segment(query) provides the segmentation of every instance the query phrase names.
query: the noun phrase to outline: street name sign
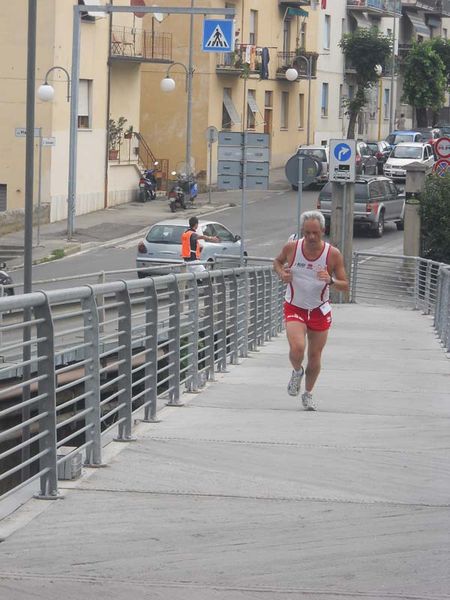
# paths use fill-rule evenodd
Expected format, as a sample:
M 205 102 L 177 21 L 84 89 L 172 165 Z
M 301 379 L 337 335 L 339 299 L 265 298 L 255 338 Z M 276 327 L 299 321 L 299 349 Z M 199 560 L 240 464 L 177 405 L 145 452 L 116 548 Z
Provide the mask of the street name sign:
M 450 138 L 446 137 L 442 137 L 437 140 L 436 141 L 434 145 L 435 150 L 438 156 L 443 159 L 450 158 Z
M 329 180 L 337 182 L 347 182 L 351 183 L 355 182 L 356 174 L 356 140 L 330 140 L 330 146 L 329 150 L 330 154 L 329 175 Z
M 56 141 L 55 137 L 43 137 L 41 142 L 43 147 L 48 146 L 54 146 L 56 145 Z
M 18 127 L 16 128 L 15 129 L 15 137 L 26 137 L 26 127 Z M 40 137 L 40 128 L 35 128 L 34 131 L 34 137 Z
M 231 19 L 205 19 L 203 23 L 203 31 L 202 50 L 205 52 L 218 52 L 229 53 L 234 51 L 234 21 Z

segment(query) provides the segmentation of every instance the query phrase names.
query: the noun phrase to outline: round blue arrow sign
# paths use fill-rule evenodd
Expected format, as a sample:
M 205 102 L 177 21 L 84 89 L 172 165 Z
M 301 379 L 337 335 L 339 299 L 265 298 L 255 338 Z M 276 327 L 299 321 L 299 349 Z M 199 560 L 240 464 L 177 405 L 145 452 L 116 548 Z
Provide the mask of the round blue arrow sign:
M 348 144 L 344 143 L 338 143 L 334 149 L 334 155 L 337 160 L 341 162 L 347 161 L 351 159 L 352 153 L 351 147 Z

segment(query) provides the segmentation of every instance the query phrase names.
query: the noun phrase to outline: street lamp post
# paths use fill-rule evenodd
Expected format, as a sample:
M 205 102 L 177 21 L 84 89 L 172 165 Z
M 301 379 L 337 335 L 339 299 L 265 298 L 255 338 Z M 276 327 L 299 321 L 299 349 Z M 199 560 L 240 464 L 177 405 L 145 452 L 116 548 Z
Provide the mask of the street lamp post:
M 305 61 L 307 70 L 308 88 L 308 97 L 307 120 L 307 145 L 311 144 L 310 143 L 310 123 L 311 101 L 311 90 L 312 68 L 312 56 L 307 57 L 301 54 L 297 54 L 294 60 L 300 59 Z M 286 79 L 292 82 L 297 80 L 299 76 L 298 70 L 292 67 L 286 70 L 285 75 Z

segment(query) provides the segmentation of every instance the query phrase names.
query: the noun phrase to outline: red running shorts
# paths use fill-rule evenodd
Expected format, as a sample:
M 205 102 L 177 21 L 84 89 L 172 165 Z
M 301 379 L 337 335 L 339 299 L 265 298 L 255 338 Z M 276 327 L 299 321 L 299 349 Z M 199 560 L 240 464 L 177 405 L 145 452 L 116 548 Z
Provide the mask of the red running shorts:
M 309 310 L 298 307 L 287 302 L 284 302 L 284 318 L 286 323 L 293 322 L 297 322 L 304 323 L 309 330 L 316 331 L 326 331 L 331 327 L 332 321 L 331 309 L 327 314 L 323 314 L 321 308 L 317 308 Z

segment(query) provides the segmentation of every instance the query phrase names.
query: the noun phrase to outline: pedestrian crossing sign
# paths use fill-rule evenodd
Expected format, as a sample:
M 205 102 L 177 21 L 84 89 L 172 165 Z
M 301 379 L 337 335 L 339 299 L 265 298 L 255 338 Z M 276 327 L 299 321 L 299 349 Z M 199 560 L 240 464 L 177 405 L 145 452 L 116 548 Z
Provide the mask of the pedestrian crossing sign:
M 234 50 L 233 44 L 234 32 L 234 21 L 230 19 L 205 19 L 203 26 L 203 35 L 202 50 L 205 52 L 216 52 L 229 53 Z

